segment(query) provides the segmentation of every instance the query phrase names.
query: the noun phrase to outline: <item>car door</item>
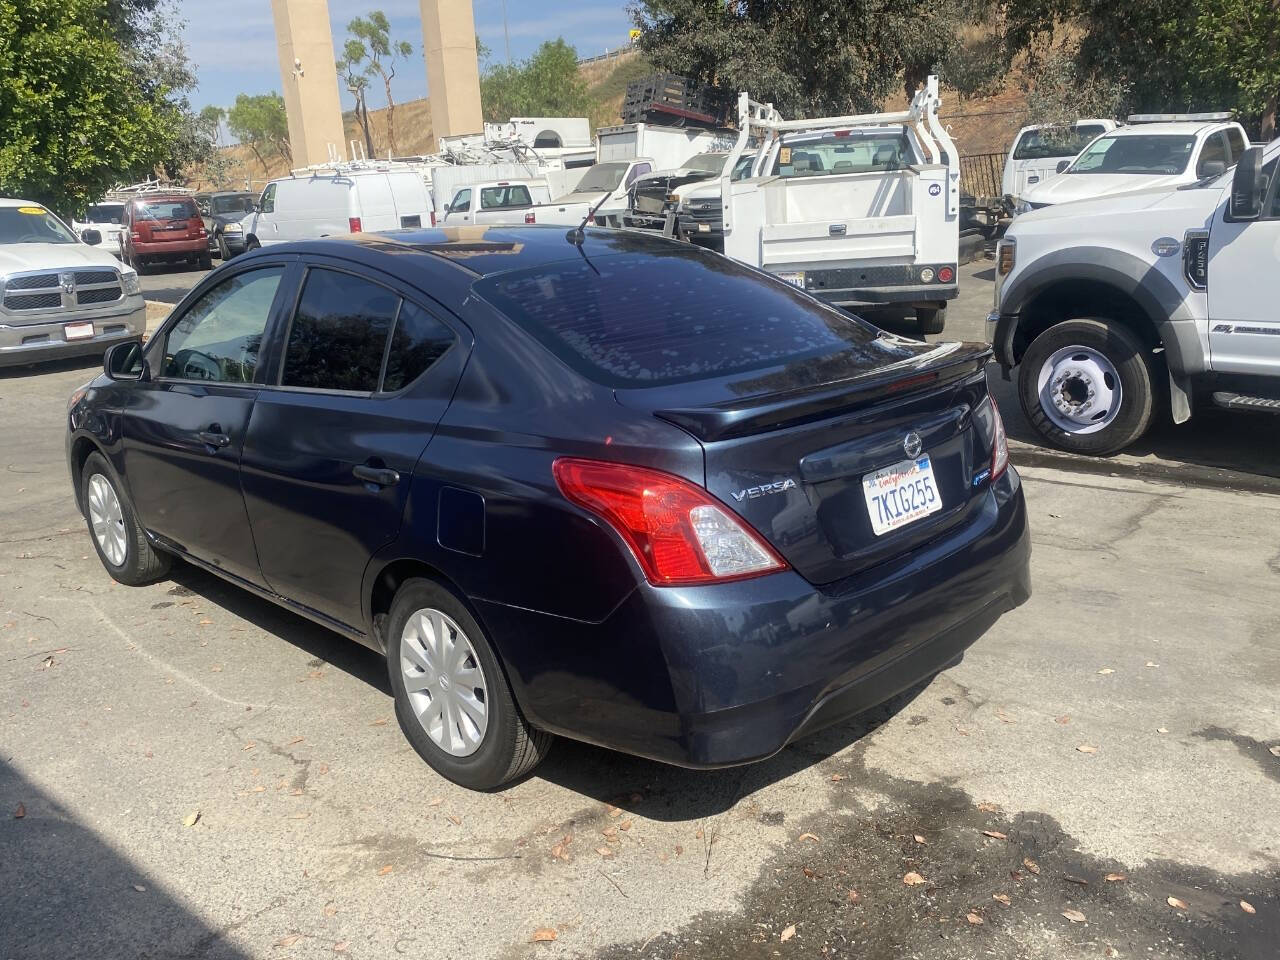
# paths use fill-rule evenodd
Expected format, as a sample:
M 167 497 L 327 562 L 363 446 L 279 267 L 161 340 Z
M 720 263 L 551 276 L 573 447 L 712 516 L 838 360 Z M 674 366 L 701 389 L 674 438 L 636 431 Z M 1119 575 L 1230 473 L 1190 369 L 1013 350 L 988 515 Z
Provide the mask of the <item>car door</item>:
M 465 188 L 458 191 L 450 204 L 447 212 L 446 221 L 455 221 L 455 223 L 470 223 L 472 219 L 470 206 L 471 200 L 471 188 Z
M 242 485 L 264 577 L 273 591 L 351 627 L 361 627 L 361 580 L 371 555 L 398 535 L 415 467 L 451 397 L 471 342 L 457 321 L 446 322 L 440 309 L 380 274 L 342 261 L 310 258 L 271 386 L 262 390 L 252 412 L 242 459 Z
M 278 217 L 276 211 L 277 183 L 269 183 L 264 189 L 260 199 L 258 212 L 254 222 L 254 230 L 261 246 L 268 246 L 274 243 L 280 242 Z
M 1273 159 L 1263 170 L 1270 183 L 1260 219 L 1252 222 L 1226 222 L 1226 198 L 1219 208 L 1209 235 L 1208 300 L 1210 363 L 1215 372 L 1280 377 L 1280 267 L 1280 161 Z
M 258 389 L 259 361 L 269 326 L 288 298 L 290 259 L 257 263 L 219 275 L 219 280 L 186 304 L 160 330 L 147 351 L 151 378 L 139 384 L 123 413 L 123 454 L 125 478 L 143 526 L 170 544 L 239 578 L 261 585 L 262 580 L 240 486 L 240 457 L 250 414 Z

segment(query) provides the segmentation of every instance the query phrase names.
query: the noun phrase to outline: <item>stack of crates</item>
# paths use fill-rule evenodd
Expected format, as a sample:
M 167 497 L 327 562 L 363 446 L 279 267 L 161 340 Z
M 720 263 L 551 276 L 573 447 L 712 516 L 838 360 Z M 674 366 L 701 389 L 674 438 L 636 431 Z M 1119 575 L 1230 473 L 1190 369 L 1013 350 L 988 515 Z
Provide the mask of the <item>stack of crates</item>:
M 628 85 L 621 112 L 623 123 L 645 122 L 679 126 L 690 125 L 723 126 L 729 118 L 730 98 L 721 91 L 697 83 L 685 77 L 671 74 L 655 74 Z

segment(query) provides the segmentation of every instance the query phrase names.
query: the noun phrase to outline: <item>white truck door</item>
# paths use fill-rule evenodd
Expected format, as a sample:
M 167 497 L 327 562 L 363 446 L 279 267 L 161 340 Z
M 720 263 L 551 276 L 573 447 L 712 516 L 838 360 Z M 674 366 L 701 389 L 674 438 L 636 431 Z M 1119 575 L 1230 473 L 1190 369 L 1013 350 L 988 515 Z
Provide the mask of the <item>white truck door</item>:
M 1242 223 L 1225 222 L 1226 201 L 1218 208 L 1210 236 L 1208 279 L 1208 302 L 1210 363 L 1214 372 L 1251 374 L 1280 377 L 1280 181 L 1277 160 L 1272 160 L 1263 171 L 1271 180 L 1261 219 Z
M 468 188 L 463 188 L 456 193 L 450 205 L 446 216 L 449 221 L 468 224 L 472 222 L 471 202 L 472 190 Z

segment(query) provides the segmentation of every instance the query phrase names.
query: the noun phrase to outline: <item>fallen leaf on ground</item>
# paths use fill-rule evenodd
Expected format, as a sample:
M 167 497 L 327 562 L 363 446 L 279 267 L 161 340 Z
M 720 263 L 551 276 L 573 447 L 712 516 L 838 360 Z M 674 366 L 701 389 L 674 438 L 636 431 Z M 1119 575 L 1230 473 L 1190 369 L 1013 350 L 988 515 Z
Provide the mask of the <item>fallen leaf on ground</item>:
M 1280 757 L 1280 744 L 1274 745 L 1269 748 L 1269 753 L 1273 756 Z
M 1256 910 L 1249 901 L 1240 900 L 1239 905 L 1243 912 L 1250 914 L 1256 914 Z
M 927 882 L 919 873 L 912 871 L 904 875 L 902 882 L 906 885 L 911 886 L 923 884 Z
M 699 828 L 695 833 L 695 838 L 701 839 L 704 837 L 704 833 L 703 829 Z M 803 837 L 800 838 L 803 839 Z
M 618 807 L 609 804 L 608 809 L 608 813 L 611 818 L 615 818 L 621 815 L 623 811 Z
M 996 714 L 997 718 L 1003 722 L 1009 724 L 1017 723 L 1017 720 L 1003 711 L 1002 709 L 997 709 Z
M 998 804 L 987 802 L 982 802 L 977 804 L 977 808 L 979 811 L 995 813 L 1000 812 L 1001 808 Z
M 143 893 L 147 891 L 147 887 L 145 885 L 135 884 L 131 886 L 133 890 L 139 893 Z
M 1062 715 L 1054 719 L 1057 724 L 1064 725 L 1069 724 L 1071 719 L 1069 715 Z
M 1150 668 L 1155 668 L 1160 667 L 1158 663 L 1151 661 L 1147 661 L 1144 666 Z
M 542 942 L 551 942 L 556 940 L 558 936 L 557 932 L 554 928 L 546 927 L 541 927 L 534 930 L 532 935 L 531 942 L 537 943 Z
M 1104 668 L 1097 671 L 1099 675 L 1106 675 L 1113 674 L 1115 671 L 1111 668 Z
M 919 834 L 914 834 L 913 838 L 916 843 L 921 845 L 927 844 L 927 840 L 923 835 Z
M 266 788 L 265 785 L 258 785 L 251 788 L 251 792 L 258 793 L 265 792 Z
M 1073 923 L 1081 923 L 1086 922 L 1086 916 L 1081 912 L 1070 908 L 1069 910 L 1063 911 L 1061 915 Z
M 629 831 L 634 823 L 630 818 L 619 823 L 618 828 L 623 831 Z
M 999 831 L 989 830 L 985 830 L 981 832 L 986 836 L 994 839 L 1003 840 L 1007 840 L 1007 835 Z
M 812 879 L 818 876 L 817 872 L 809 867 L 805 866 L 802 868 L 802 872 L 805 877 Z
M 844 774 L 835 773 L 830 776 L 830 782 L 839 782 L 845 779 Z
M 55 658 L 51 655 L 44 658 L 41 662 L 41 669 L 46 670 L 55 665 Z
M 967 920 L 970 925 L 980 925 L 984 923 L 983 917 L 974 912 L 969 912 L 966 917 Z
M 247 742 L 242 749 L 244 751 L 248 751 L 253 749 L 257 746 L 255 742 Z
M 461 818 L 455 815 L 446 815 L 446 819 L 452 823 L 456 826 L 460 826 L 462 822 Z
M 603 857 L 614 857 L 614 851 L 607 846 L 602 846 L 595 849 L 596 853 Z
M 349 941 L 340 941 L 334 944 L 333 948 L 333 952 L 338 953 L 345 953 L 349 947 Z
M 26 814 L 25 805 L 20 802 L 16 808 L 13 815 L 15 819 L 19 819 L 24 818 Z
M 851 889 L 848 891 L 847 898 L 848 902 L 852 904 L 856 904 L 860 902 L 861 896 L 859 892 L 855 889 Z
M 338 908 L 336 904 L 330 903 L 324 907 L 323 912 L 324 916 L 329 917 L 336 915 Z
M 190 813 L 182 819 L 182 823 L 184 827 L 193 827 L 199 820 L 201 815 L 199 810 Z
M 1087 754 L 1096 754 L 1099 748 L 1097 746 L 1089 744 L 1082 744 L 1077 746 L 1076 751 Z
M 384 876 L 390 874 L 393 870 L 393 865 L 387 864 L 380 868 L 378 872 L 378 876 Z
M 1084 886 L 1088 886 L 1088 880 L 1084 878 L 1072 875 L 1065 875 L 1063 879 L 1068 882 Z
M 1008 895 L 1002 894 L 993 894 L 992 899 L 997 901 L 1008 907 L 1011 901 Z
M 1178 898 L 1170 896 L 1166 900 L 1167 904 L 1171 907 L 1176 909 L 1183 910 L 1189 909 L 1188 908 L 1185 902 Z
M 796 926 L 793 924 L 786 927 L 782 932 L 780 936 L 780 942 L 787 942 L 795 936 L 796 932 Z
M 674 848 L 674 853 L 678 856 L 683 853 L 683 847 L 680 845 L 676 845 Z
M 300 939 L 302 935 L 297 933 L 287 935 L 277 940 L 273 945 L 277 947 L 288 947 L 293 945 Z
M 295 737 L 289 741 L 287 745 L 294 745 L 303 742 L 304 737 Z
M 1023 860 L 1024 866 L 1032 873 L 1039 876 L 1040 870 L 1039 866 L 1035 860 L 1028 857 Z
M 820 839 L 813 833 L 806 832 L 800 835 L 797 839 L 799 841 L 809 840 L 817 843 Z M 702 836 L 701 831 L 699 831 L 698 836 Z
M 200 620 L 198 625 L 202 626 L 211 625 L 213 624 L 213 620 L 206 618 Z
M 443 802 L 443 798 L 437 797 L 428 801 L 426 804 L 427 807 L 435 807 L 441 805 Z
M 1104 878 L 1106 882 L 1124 882 L 1128 877 L 1122 873 L 1109 873 Z
M 1169 732 L 1168 728 L 1160 727 L 1155 731 L 1160 734 L 1166 734 Z
M 611 840 L 615 839 L 618 835 L 618 831 L 616 827 L 608 827 L 601 831 L 602 835 Z
M 387 724 L 387 718 L 383 717 L 385 718 L 380 718 L 372 722 L 370 725 L 375 726 L 383 726 Z

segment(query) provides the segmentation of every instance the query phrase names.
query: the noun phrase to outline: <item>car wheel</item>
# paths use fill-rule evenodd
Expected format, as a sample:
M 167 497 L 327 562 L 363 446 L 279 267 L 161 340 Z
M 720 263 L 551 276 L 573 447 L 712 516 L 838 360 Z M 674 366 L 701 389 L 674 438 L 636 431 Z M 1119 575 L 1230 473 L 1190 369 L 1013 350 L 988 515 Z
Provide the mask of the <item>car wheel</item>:
M 219 253 L 219 257 L 225 262 L 230 260 L 232 256 L 223 236 L 219 234 L 217 241 Z
M 1145 434 L 1153 418 L 1155 376 L 1150 354 L 1135 334 L 1121 325 L 1097 319 L 1077 319 L 1051 326 L 1033 340 L 1020 361 L 1019 390 L 1021 405 L 1033 428 L 1050 444 L 1070 452 L 1099 456 L 1115 453 Z
M 937 335 L 943 332 L 946 319 L 946 307 L 940 308 L 916 308 L 916 317 L 919 328 L 922 335 Z
M 246 241 L 246 253 L 260 248 L 260 244 L 256 237 L 249 237 Z
M 451 781 L 475 790 L 492 790 L 529 772 L 548 752 L 552 737 L 528 724 L 518 709 L 495 653 L 483 629 L 456 596 L 433 580 L 413 579 L 405 582 L 396 594 L 387 623 L 388 665 L 397 718 L 409 743 L 432 768 Z
M 198 265 L 200 269 L 208 271 L 213 269 L 212 257 L 207 251 L 198 258 Z
M 104 567 L 116 581 L 129 585 L 141 585 L 163 578 L 172 563 L 170 557 L 152 547 L 140 525 L 130 503 L 123 493 L 117 475 L 103 456 L 96 452 L 87 458 L 82 471 L 82 496 L 87 523 L 95 549 Z

